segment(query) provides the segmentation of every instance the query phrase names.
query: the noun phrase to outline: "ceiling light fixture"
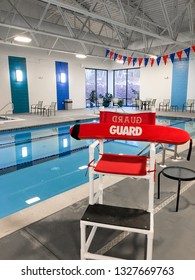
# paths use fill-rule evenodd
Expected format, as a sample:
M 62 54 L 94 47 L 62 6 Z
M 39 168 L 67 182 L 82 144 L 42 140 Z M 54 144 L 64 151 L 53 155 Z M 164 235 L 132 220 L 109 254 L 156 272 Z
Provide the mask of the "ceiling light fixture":
M 157 59 L 157 56 L 155 55 L 149 55 L 151 59 L 152 58 Z
M 32 39 L 28 37 L 24 36 L 17 36 L 13 39 L 18 42 L 29 43 L 33 40 Z
M 84 59 L 87 57 L 87 56 L 83 54 L 77 54 L 75 55 L 77 58 Z
M 117 58 L 116 62 L 120 64 L 124 64 L 124 61 L 122 60 L 118 60 Z

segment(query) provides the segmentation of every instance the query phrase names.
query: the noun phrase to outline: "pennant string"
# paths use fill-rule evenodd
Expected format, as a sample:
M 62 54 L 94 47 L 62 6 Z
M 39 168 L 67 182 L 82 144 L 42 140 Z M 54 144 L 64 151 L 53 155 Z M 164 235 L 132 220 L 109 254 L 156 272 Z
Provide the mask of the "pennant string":
M 127 60 L 128 66 L 129 66 L 132 60 L 134 67 L 137 62 L 138 62 L 139 68 L 142 64 L 143 61 L 145 68 L 148 64 L 150 60 L 151 67 L 152 65 L 153 67 L 155 60 L 155 58 L 151 57 L 152 58 L 147 57 L 143 58 L 141 57 L 137 58 L 130 57 L 132 56 L 127 57 L 109 50 L 110 49 L 106 49 L 105 53 L 105 57 L 110 57 L 108 58 L 113 59 L 113 57 L 115 62 L 117 60 L 115 59 L 122 60 L 124 65 Z M 168 54 L 170 55 L 165 55 L 157 57 L 156 61 L 158 66 L 160 65 L 161 60 L 161 58 L 166 66 L 167 63 L 167 59 L 168 61 L 169 57 L 173 64 L 174 63 L 175 57 L 176 54 L 180 62 L 182 60 L 183 52 L 185 53 L 188 59 L 189 59 L 190 53 L 192 49 L 195 53 L 195 45 L 192 46 L 183 50 L 178 51 L 174 53 Z

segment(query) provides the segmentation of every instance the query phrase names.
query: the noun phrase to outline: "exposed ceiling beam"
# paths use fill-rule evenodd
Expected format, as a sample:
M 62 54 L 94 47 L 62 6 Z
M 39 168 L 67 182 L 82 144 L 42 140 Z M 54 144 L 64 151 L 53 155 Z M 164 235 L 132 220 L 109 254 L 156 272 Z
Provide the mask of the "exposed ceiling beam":
M 169 18 L 166 7 L 164 1 L 165 0 L 160 0 L 161 7 L 164 17 L 167 27 L 169 34 L 169 35 L 173 40 L 174 36 L 172 26 L 171 26 Z
M 34 33 L 37 34 L 54 37 L 55 39 L 56 37 L 59 38 L 69 40 L 75 42 L 81 43 L 81 42 L 85 44 L 94 46 L 106 48 L 110 49 L 116 49 L 124 51 L 124 49 L 117 45 L 112 45 L 112 46 L 108 44 L 104 43 L 99 43 L 92 41 L 81 39 L 74 38 L 66 36 L 61 35 L 57 35 L 57 34 L 45 31 L 37 30 L 33 30 Z M 8 24 L 0 23 L 0 26 L 7 27 L 7 28 L 11 28 L 27 32 L 32 32 L 32 29 L 30 29 L 14 25 Z M 138 50 L 128 49 L 126 50 L 131 52 L 133 52 L 132 51 L 142 55 L 148 55 L 143 52 Z
M 157 39 L 171 43 L 178 44 L 183 44 L 180 42 L 175 42 L 175 41 L 163 36 L 161 36 L 155 33 L 147 31 L 135 26 L 130 25 L 114 20 L 110 18 L 107 18 L 96 13 L 90 12 L 84 9 L 78 8 L 79 7 L 69 5 L 65 3 L 63 3 L 57 0 L 40 0 L 43 2 L 50 3 L 54 5 L 59 6 L 62 8 L 87 16 L 91 17 L 91 18 L 106 22 L 112 25 L 113 25 L 137 32 L 143 34 L 153 37 Z

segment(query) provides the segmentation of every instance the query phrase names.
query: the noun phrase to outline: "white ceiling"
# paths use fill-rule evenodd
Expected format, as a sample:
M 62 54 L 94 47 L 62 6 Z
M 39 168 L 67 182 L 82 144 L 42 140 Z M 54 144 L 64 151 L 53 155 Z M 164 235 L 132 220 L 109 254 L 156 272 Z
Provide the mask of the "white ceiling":
M 149 54 L 160 55 L 169 54 L 190 47 L 195 44 L 195 0 L 90 0 L 0 0 L 0 44 L 15 45 L 14 36 L 20 34 L 30 36 L 32 40 L 28 47 L 45 50 L 49 56 L 50 52 L 81 53 L 92 56 L 104 57 L 106 49 L 128 56 L 137 56 L 144 57 Z

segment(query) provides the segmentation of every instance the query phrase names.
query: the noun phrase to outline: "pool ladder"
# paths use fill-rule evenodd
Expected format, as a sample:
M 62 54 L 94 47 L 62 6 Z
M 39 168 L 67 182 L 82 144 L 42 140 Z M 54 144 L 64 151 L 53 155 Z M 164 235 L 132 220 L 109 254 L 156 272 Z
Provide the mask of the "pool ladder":
M 167 147 L 169 146 L 166 144 L 159 143 L 154 146 L 157 147 L 159 146 L 159 148 L 161 148 L 163 150 L 162 155 L 162 161 L 160 165 L 162 167 L 166 167 L 165 162 L 166 155 L 166 151 L 170 151 L 174 153 L 172 159 L 174 160 L 181 159 L 181 158 L 177 152 L 177 145 L 174 145 L 174 148 Z M 139 155 L 140 155 L 149 148 L 150 145 L 148 145 L 144 147 L 138 154 Z

